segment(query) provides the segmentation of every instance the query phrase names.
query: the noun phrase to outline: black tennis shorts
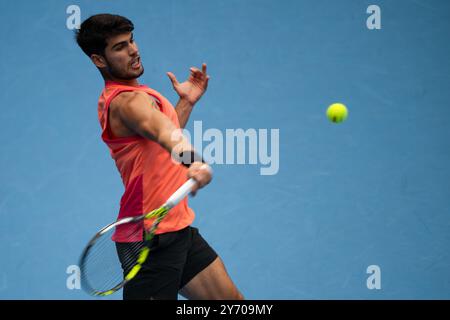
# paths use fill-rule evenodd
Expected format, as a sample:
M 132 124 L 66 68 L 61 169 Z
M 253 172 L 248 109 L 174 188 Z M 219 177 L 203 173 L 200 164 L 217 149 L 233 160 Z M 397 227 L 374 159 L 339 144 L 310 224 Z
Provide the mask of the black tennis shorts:
M 217 254 L 202 237 L 197 228 L 189 226 L 181 230 L 157 235 L 152 239 L 150 255 L 137 275 L 124 286 L 123 293 L 124 300 L 143 299 L 166 300 L 178 300 L 178 291 L 200 272 L 213 262 L 217 258 Z M 116 243 L 117 252 L 125 275 L 132 268 L 137 258 L 140 247 L 134 243 Z M 134 259 L 130 259 L 130 255 L 134 255 Z

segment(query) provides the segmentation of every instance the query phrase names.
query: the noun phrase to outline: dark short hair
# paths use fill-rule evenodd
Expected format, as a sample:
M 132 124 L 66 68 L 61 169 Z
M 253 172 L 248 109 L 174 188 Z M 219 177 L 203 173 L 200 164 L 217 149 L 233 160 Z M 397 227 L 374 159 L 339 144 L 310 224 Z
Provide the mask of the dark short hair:
M 133 31 L 134 27 L 133 23 L 128 19 L 119 15 L 105 14 L 98 14 L 88 18 L 81 24 L 80 29 L 77 30 L 75 36 L 78 44 L 85 54 L 89 57 L 94 54 L 104 55 L 104 52 L 107 45 L 107 40 L 112 37 Z

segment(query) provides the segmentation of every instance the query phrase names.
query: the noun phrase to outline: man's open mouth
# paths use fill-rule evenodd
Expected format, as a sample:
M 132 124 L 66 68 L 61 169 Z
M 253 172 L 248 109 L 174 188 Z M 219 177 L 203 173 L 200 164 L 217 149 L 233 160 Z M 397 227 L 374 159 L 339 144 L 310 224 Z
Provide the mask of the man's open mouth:
M 135 69 L 139 68 L 140 66 L 140 57 L 136 58 L 136 59 L 132 61 L 131 67 Z

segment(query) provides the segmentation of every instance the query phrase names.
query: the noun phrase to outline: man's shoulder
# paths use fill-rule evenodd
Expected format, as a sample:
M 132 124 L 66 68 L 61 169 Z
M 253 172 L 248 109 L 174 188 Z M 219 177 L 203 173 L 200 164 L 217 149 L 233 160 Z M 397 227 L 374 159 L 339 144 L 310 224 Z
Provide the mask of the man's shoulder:
M 111 107 L 115 106 L 115 107 L 132 104 L 132 103 L 145 100 L 146 101 L 151 101 L 155 99 L 144 91 L 137 89 L 138 90 L 126 91 L 121 92 L 114 97 L 111 102 Z
M 149 95 L 144 92 L 139 90 L 134 90 L 132 91 L 123 91 L 117 94 L 114 100 L 124 102 L 128 102 L 134 99 L 138 99 L 146 97 Z

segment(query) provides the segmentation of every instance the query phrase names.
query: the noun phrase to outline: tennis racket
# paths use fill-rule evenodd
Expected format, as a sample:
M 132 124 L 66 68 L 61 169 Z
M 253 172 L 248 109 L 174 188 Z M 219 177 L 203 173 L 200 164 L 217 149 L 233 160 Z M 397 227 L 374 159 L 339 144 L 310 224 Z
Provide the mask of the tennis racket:
M 173 207 L 175 206 L 189 194 L 196 183 L 192 178 L 186 182 L 160 207 L 146 214 L 134 217 L 128 217 L 120 219 L 106 226 L 96 233 L 93 238 L 89 241 L 80 258 L 81 284 L 83 289 L 90 294 L 94 296 L 108 296 L 120 290 L 126 283 L 135 278 L 144 263 L 148 258 L 150 251 L 151 241 L 159 224 Z M 124 242 L 131 243 L 129 251 L 123 256 L 126 261 L 119 261 L 116 244 L 115 234 L 118 229 L 120 232 L 120 240 L 116 242 Z M 153 221 L 150 228 L 144 228 L 145 222 Z M 129 266 L 125 272 L 120 265 L 124 263 Z

